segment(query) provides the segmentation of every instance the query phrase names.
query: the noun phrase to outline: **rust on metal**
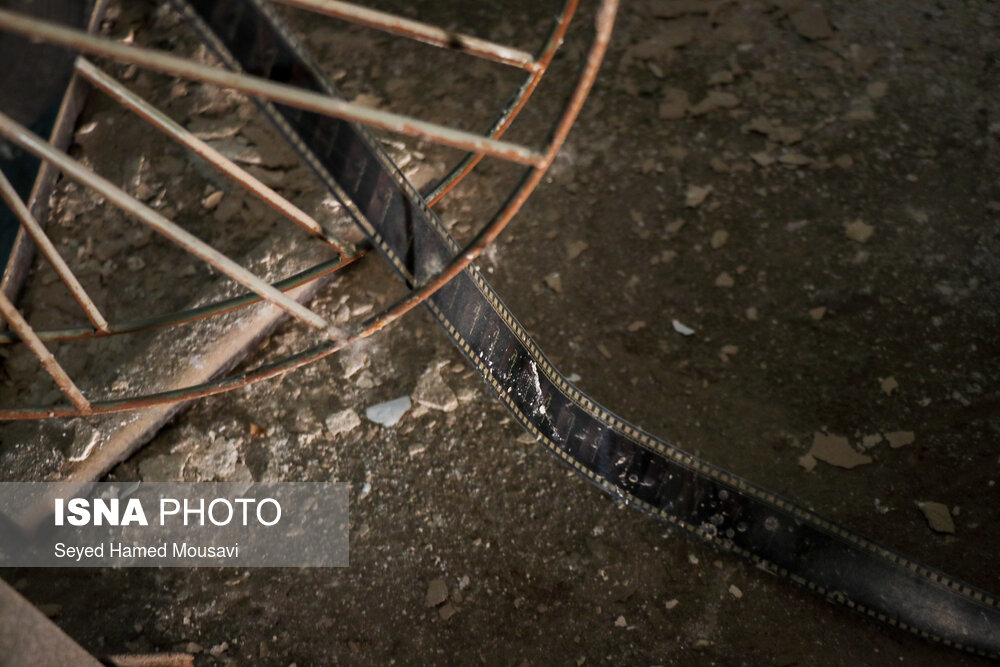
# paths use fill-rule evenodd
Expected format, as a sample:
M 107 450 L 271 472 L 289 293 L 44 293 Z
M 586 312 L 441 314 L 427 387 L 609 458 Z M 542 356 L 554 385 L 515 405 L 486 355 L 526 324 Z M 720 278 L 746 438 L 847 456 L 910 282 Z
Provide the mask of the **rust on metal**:
M 37 336 L 32 328 L 5 294 L 0 291 L 0 313 L 50 375 L 62 391 L 81 414 L 89 413 L 91 404 L 40 339 Z
M 424 301 L 472 263 L 504 229 L 538 185 L 563 144 L 596 78 L 608 46 L 619 0 L 603 0 L 597 16 L 595 36 L 577 84 L 553 132 L 541 163 L 526 173 L 508 200 L 493 218 L 453 260 L 448 266 L 434 277 L 377 316 L 369 327 L 372 332 L 394 321 Z
M 472 263 L 499 234 L 510 221 L 540 181 L 561 147 L 595 80 L 608 45 L 619 0 L 603 0 L 597 15 L 596 34 L 577 84 L 552 134 L 539 166 L 528 170 L 505 205 L 443 271 L 387 308 L 362 322 L 350 335 L 334 340 L 328 340 L 281 360 L 223 378 L 182 389 L 161 392 L 139 397 L 92 402 L 90 414 L 102 414 L 154 406 L 215 395 L 279 375 L 314 362 L 374 333 L 398 319 L 431 296 Z M 8 409 L 0 410 L 0 420 L 21 419 L 35 419 L 78 416 L 79 412 L 71 406 Z
M 578 6 L 579 0 L 567 0 L 561 12 L 555 19 L 547 37 L 535 58 L 537 65 L 527 76 L 492 124 L 486 135 L 494 139 L 499 139 L 510 126 L 527 103 L 546 72 L 555 54 L 561 45 Z M 432 206 L 438 202 L 472 171 L 485 156 L 484 152 L 466 155 L 435 187 L 427 196 L 428 204 Z
M 234 180 L 273 209 L 302 227 L 312 234 L 323 239 L 341 254 L 349 251 L 342 248 L 340 243 L 328 234 L 314 219 L 242 168 L 171 119 L 165 114 L 103 72 L 81 56 L 76 61 L 75 70 L 91 84 L 185 147 Z
M 74 74 L 70 79 L 65 93 L 59 106 L 50 136 L 50 142 L 62 150 L 66 150 L 71 142 L 76 119 L 83 105 L 87 86 Z M 26 230 L 22 225 L 18 230 L 0 282 L 0 287 L 11 300 L 15 301 L 27 277 L 34 255 L 34 246 Z M 50 165 L 42 163 L 26 203 L 33 215 L 42 218 L 58 174 Z M 109 0 L 95 0 L 86 31 L 93 34 L 98 31 L 105 13 Z
M 107 333 L 109 325 L 107 321 L 49 238 L 4 174 L 0 171 L 0 195 L 19 219 L 22 226 L 31 237 L 39 249 L 52 265 L 57 274 L 71 293 L 97 331 Z
M 185 324 L 234 311 L 260 302 L 264 300 L 260 295 L 250 292 L 197 307 L 174 312 L 109 323 L 107 331 L 99 331 L 91 327 L 82 326 L 43 330 L 36 329 L 37 336 L 44 342 L 58 342 L 89 339 L 147 331 Z M 276 289 L 286 292 L 340 270 L 361 258 L 368 251 L 366 246 L 349 257 L 332 259 L 295 274 L 273 284 Z M 20 339 L 16 332 L 0 331 L 0 345 L 17 343 Z
M 528 52 L 440 28 L 436 26 L 339 0 L 276 0 L 281 3 L 362 25 L 436 46 L 455 50 L 496 62 L 532 71 L 538 68 L 537 60 Z
M 0 28 L 31 38 L 58 44 L 81 51 L 140 66 L 183 78 L 212 84 L 315 112 L 426 140 L 531 166 L 537 166 L 544 157 L 542 153 L 520 145 L 486 138 L 479 135 L 394 113 L 367 107 L 287 85 L 274 83 L 264 79 L 196 63 L 157 50 L 127 45 L 92 36 L 80 31 L 5 10 L 0 10 Z
M 88 170 L 76 161 L 55 149 L 4 114 L 0 112 L 0 134 L 20 147 L 57 166 L 65 175 L 97 192 L 124 211 L 134 216 L 187 251 L 207 262 L 231 278 L 302 321 L 334 338 L 340 335 L 325 319 L 272 286 L 225 255 L 149 207 L 129 195 L 109 181 Z

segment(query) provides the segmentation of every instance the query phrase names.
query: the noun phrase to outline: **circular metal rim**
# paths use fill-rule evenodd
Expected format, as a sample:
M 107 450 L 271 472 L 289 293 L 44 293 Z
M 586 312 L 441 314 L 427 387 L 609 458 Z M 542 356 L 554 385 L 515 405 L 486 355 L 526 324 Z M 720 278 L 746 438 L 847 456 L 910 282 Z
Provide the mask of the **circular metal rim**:
M 537 163 L 527 168 L 523 176 L 499 211 L 453 259 L 443 270 L 379 313 L 365 320 L 351 334 L 337 340 L 328 340 L 277 361 L 219 379 L 179 389 L 126 398 L 91 401 L 86 409 L 66 404 L 42 407 L 0 409 L 0 420 L 66 418 L 105 414 L 192 400 L 222 393 L 270 378 L 319 360 L 379 330 L 398 319 L 434 294 L 479 257 L 504 229 L 541 181 L 569 133 L 595 80 L 609 43 L 619 0 L 601 0 L 595 23 L 595 35 L 576 86 L 554 127 L 545 151 Z M 577 8 L 578 0 L 567 0 L 563 12 L 555 21 L 541 52 L 545 66 L 531 72 L 494 121 L 487 136 L 499 138 L 526 104 L 552 59 L 568 28 L 570 18 Z M 471 172 L 484 155 L 470 152 L 433 189 L 426 199 L 429 205 L 437 202 Z M 258 298 L 234 307 L 242 307 L 262 299 Z

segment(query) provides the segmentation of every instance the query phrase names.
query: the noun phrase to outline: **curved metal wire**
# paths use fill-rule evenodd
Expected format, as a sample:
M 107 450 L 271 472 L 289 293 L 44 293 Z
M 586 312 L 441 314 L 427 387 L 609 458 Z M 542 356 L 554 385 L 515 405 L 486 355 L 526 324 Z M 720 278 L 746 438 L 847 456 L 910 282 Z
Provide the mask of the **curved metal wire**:
M 578 6 L 580 0 L 567 0 L 562 10 L 555 20 L 541 48 L 535 57 L 537 68 L 530 71 L 521 84 L 494 120 L 486 135 L 498 140 L 510 126 L 527 103 L 546 72 L 556 52 L 561 45 Z M 483 153 L 469 153 L 448 172 L 425 197 L 429 205 L 435 205 L 470 173 L 486 155 Z
M 328 96 L 324 94 L 195 62 L 157 50 L 129 45 L 90 35 L 84 32 L 0 9 L 0 27 L 17 34 L 74 49 L 86 53 L 158 71 L 185 79 L 207 83 L 311 111 L 474 152 L 482 152 L 503 159 L 527 165 L 536 165 L 543 157 L 541 153 L 530 148 L 489 138 L 483 136 Z
M 71 417 L 115 412 L 198 398 L 224 392 L 275 376 L 316 361 L 376 332 L 402 316 L 427 299 L 470 265 L 503 230 L 540 182 L 565 140 L 595 80 L 609 42 L 619 0 L 602 0 L 596 20 L 596 32 L 582 72 L 544 150 L 525 173 L 508 199 L 490 221 L 443 270 L 381 312 L 365 320 L 349 336 L 328 340 L 289 357 L 220 379 L 180 389 L 127 398 L 91 401 L 85 410 L 70 405 L 0 410 L 0 420 L 34 418 Z M 508 127 L 539 82 L 532 74 L 527 79 L 509 104 L 496 120 L 491 130 L 498 135 Z M 483 156 L 471 152 L 436 188 L 436 201 L 468 173 Z M 557 21 L 541 54 L 547 54 L 546 67 L 558 43 L 562 40 L 568 21 Z M 569 0 L 560 18 L 567 18 L 566 11 L 575 11 L 577 0 Z
M 185 324 L 257 303 L 261 300 L 252 294 L 245 294 L 201 307 L 118 322 L 113 325 L 101 320 L 92 327 L 69 327 L 57 329 L 36 330 L 37 337 L 44 342 L 60 342 L 131 333 Z M 542 46 L 532 60 L 534 65 L 484 135 L 495 139 L 500 137 L 513 122 L 527 103 L 540 82 L 563 40 L 579 4 L 579 0 L 567 0 L 551 26 Z M 482 153 L 469 153 L 456 163 L 448 173 L 438 181 L 427 196 L 428 205 L 434 205 L 463 180 L 486 155 Z M 345 267 L 365 254 L 366 249 L 357 249 L 357 254 L 342 262 L 332 259 L 273 284 L 279 289 L 286 291 Z M 136 97 L 111 88 L 109 78 L 87 61 L 79 58 L 76 68 L 90 83 L 136 112 Z M 14 332 L 3 330 L 0 334 L 0 345 L 16 343 L 22 339 Z M 344 249 L 321 230 L 318 235 L 343 254 Z M 288 4 L 313 9 L 312 2 L 308 5 L 286 0 Z M 166 130 L 170 136 L 177 137 L 177 130 Z M 302 224 L 307 230 L 316 233 L 308 224 Z M 139 114 L 149 121 L 149 112 Z M 159 120 L 162 125 L 170 122 L 164 118 Z M 284 212 L 280 205 L 274 205 L 279 211 Z M 8 199 L 8 205 L 17 205 Z
M 135 333 L 186 324 L 237 310 L 260 302 L 264 299 L 255 293 L 249 292 L 193 308 L 116 322 L 104 330 L 83 326 L 54 329 L 36 330 L 37 337 L 44 342 L 60 342 L 91 339 L 123 334 Z M 366 253 L 367 249 L 352 256 L 327 260 L 272 284 L 274 288 L 282 292 L 287 292 L 310 282 L 331 274 L 358 260 Z M 10 344 L 20 342 L 21 338 L 16 332 L 4 331 L 0 333 L 0 344 Z

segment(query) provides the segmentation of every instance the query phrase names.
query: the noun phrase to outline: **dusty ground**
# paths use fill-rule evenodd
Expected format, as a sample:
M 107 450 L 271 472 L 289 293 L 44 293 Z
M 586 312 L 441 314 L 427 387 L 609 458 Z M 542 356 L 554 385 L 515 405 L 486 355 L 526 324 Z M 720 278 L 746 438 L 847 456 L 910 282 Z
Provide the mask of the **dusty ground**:
M 1000 7 L 970 0 L 821 2 L 821 21 L 778 1 L 722 2 L 712 11 L 665 16 L 682 2 L 626 2 L 602 76 L 559 164 L 482 266 L 501 294 L 558 366 L 598 401 L 644 428 L 850 527 L 986 589 L 1000 591 L 995 555 L 1000 544 L 998 298 L 1000 235 Z M 851 615 L 613 502 L 525 440 L 434 324 L 421 311 L 356 350 L 276 380 L 198 404 L 112 475 L 117 478 L 342 480 L 352 483 L 351 566 L 341 570 L 18 571 L 6 576 L 83 645 L 96 652 L 194 649 L 200 664 L 428 663 L 738 665 L 973 664 L 977 661 Z M 347 91 L 392 108 L 481 128 L 515 77 L 479 63 L 452 77 L 453 60 L 365 32 L 316 32 L 308 38 Z M 372 256 L 340 277 L 320 299 L 321 311 L 348 318 L 387 303 L 400 289 L 378 259 Z M 501 25 L 490 27 L 491 4 L 470 10 L 427 2 L 418 15 L 498 40 L 533 44 L 545 8 L 512 5 Z M 509 171 L 489 162 L 441 211 L 458 236 L 467 233 L 504 194 Z M 457 397 L 450 411 L 414 408 L 393 428 L 365 420 L 366 406 L 416 392 L 420 376 L 441 364 L 440 379 Z M 807 456 L 819 432 L 843 437 L 872 461 L 850 470 Z M 142 18 L 137 9 L 113 29 L 163 46 L 182 28 Z M 250 364 L 303 347 L 309 339 L 293 326 L 277 334 Z M 562 90 L 544 88 L 521 136 L 539 136 Z M 917 502 L 943 502 L 954 516 L 954 535 L 932 532 Z M 418 145 L 426 174 L 437 173 L 452 154 Z M 333 436 L 327 418 L 350 408 L 361 423 Z M 441 578 L 449 601 L 427 606 L 428 588 Z M 582 45 L 573 41 L 555 73 L 571 67 Z M 675 319 L 695 331 L 684 337 L 672 326 Z M 474 105 L 470 89 L 490 99 Z

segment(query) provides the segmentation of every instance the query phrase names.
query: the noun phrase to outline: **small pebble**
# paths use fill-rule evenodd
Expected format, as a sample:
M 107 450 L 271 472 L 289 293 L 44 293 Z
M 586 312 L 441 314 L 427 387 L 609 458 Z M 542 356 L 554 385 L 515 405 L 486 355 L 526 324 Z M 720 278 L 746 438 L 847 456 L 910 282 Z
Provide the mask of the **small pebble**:
M 863 449 L 870 449 L 882 442 L 883 438 L 882 434 L 874 434 L 863 436 L 861 445 Z
M 860 243 L 866 243 L 872 236 L 875 230 L 873 226 L 869 225 L 859 219 L 844 224 L 846 234 L 850 239 Z
M 411 401 L 408 395 L 396 399 L 371 406 L 366 409 L 366 417 L 371 421 L 381 425 L 390 427 L 396 425 L 401 418 L 411 408 Z
M 331 414 L 325 420 L 325 426 L 330 436 L 335 438 L 343 433 L 348 433 L 361 424 L 360 418 L 354 410 L 349 408 Z M 253 428 L 253 423 L 251 426 L 251 435 L 254 435 Z
M 678 233 L 686 224 L 686 220 L 681 219 L 677 219 L 670 222 L 665 225 L 665 230 L 668 235 L 674 235 Z
M 896 432 L 886 433 L 885 437 L 889 444 L 890 448 L 895 449 L 912 444 L 915 440 L 915 434 L 911 431 L 898 431 Z
M 446 621 L 456 614 L 457 608 L 450 602 L 446 602 L 439 610 L 439 615 L 442 620 Z
M 716 230 L 712 235 L 710 243 L 713 249 L 718 249 L 725 245 L 730 234 L 725 230 Z
M 861 454 L 851 447 L 846 437 L 827 434 L 817 431 L 814 435 L 814 441 L 809 453 L 813 458 L 824 461 L 829 464 L 847 469 L 851 469 L 860 465 L 870 464 L 873 459 L 869 456 Z
M 446 602 L 448 598 L 448 588 L 446 582 L 441 578 L 436 578 L 429 582 L 425 596 L 424 603 L 425 607 L 436 607 Z
M 689 208 L 696 208 L 702 204 L 713 190 L 713 186 L 709 185 L 704 187 L 695 185 L 690 185 L 686 191 L 685 202 L 685 206 Z
M 202 199 L 201 204 L 205 209 L 210 211 L 215 209 L 218 206 L 222 199 L 224 194 L 222 191 L 217 191 L 208 195 Z
M 563 292 L 563 288 L 560 274 L 556 271 L 545 276 L 544 279 L 545 284 L 554 292 L 558 294 Z
M 880 381 L 881 390 L 887 395 L 890 395 L 896 391 L 899 387 L 899 385 L 895 378 L 890 376 L 882 379 Z
M 917 506 L 923 513 L 931 529 L 938 533 L 955 534 L 955 527 L 952 515 L 947 506 L 941 503 L 928 501 L 924 502 L 917 501 Z
M 726 272 L 721 272 L 715 280 L 715 286 L 723 288 L 730 288 L 734 286 L 735 282 L 733 278 Z
M 567 248 L 567 258 L 570 262 L 576 259 L 589 247 L 587 243 L 582 241 L 573 241 Z
M 418 380 L 413 393 L 413 400 L 418 403 L 428 408 L 445 412 L 453 412 L 458 406 L 459 402 L 457 397 L 441 376 L 440 365 L 436 364 L 426 369 Z
M 684 336 L 690 336 L 694 334 L 695 330 L 689 327 L 675 319 L 671 321 L 674 331 Z

